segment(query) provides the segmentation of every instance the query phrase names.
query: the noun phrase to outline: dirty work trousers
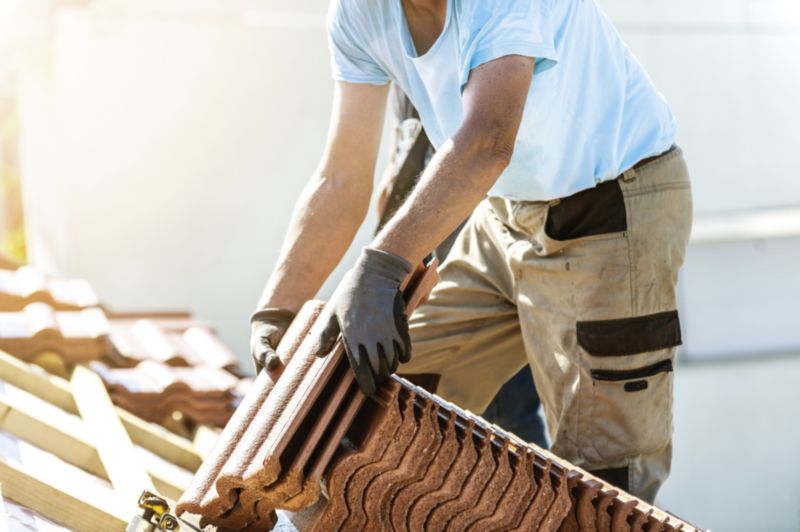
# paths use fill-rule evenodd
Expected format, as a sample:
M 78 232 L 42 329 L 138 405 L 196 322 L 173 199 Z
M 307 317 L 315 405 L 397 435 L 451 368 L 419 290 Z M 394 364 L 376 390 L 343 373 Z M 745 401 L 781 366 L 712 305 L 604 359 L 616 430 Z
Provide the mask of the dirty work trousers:
M 410 319 L 413 348 L 412 361 L 400 368 L 400 373 L 436 383 L 437 394 L 471 411 L 482 413 L 500 387 L 527 363 L 531 366 L 543 406 L 554 453 L 651 502 L 670 472 L 671 455 L 673 375 L 676 347 L 681 342 L 676 301 L 676 282 L 689 237 L 692 214 L 689 175 L 679 147 L 641 163 L 619 177 L 572 196 L 548 202 L 528 202 L 489 197 L 477 207 L 439 271 L 441 279 L 429 299 Z

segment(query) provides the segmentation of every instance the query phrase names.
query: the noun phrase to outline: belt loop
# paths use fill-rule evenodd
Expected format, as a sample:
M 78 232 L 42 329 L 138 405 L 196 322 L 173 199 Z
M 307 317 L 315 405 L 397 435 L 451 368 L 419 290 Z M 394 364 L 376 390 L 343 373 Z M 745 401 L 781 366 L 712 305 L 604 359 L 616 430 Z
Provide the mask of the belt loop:
M 630 182 L 635 180 L 637 176 L 637 173 L 634 167 L 629 169 L 622 173 L 622 178 L 624 182 Z

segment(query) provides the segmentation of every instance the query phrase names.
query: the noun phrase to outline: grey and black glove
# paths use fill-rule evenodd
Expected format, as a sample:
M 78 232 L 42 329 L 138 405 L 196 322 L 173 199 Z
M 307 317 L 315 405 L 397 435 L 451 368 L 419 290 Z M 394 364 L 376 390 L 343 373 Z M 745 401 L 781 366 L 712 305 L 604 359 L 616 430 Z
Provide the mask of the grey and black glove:
M 359 387 L 366 395 L 374 395 L 378 384 L 386 380 L 397 368 L 399 363 L 409 362 L 411 354 L 411 344 L 405 310 L 405 303 L 399 287 L 412 268 L 411 264 L 403 258 L 385 251 L 365 247 L 354 267 L 347 272 L 320 316 L 320 323 L 325 324 L 320 342 L 323 347 L 318 353 L 322 356 L 328 355 L 340 331 L 344 340 L 345 351 Z
M 267 308 L 254 312 L 251 317 L 251 353 L 257 375 L 263 368 L 273 369 L 277 366 L 280 360 L 275 350 L 286 331 L 295 317 L 295 313 L 289 310 L 277 308 Z

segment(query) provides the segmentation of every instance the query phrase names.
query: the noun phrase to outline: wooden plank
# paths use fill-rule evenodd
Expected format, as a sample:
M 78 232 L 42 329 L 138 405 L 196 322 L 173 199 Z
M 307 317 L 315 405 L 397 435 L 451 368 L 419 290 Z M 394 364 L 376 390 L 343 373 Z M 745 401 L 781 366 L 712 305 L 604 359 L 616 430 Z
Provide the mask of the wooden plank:
M 66 411 L 77 414 L 78 412 L 68 381 L 49 374 L 41 368 L 22 361 L 0 350 L 0 379 L 37 396 L 46 401 Z
M 158 425 L 144 420 L 117 406 L 116 411 L 131 438 L 134 443 L 147 450 L 176 465 L 193 472 L 199 468 L 203 458 L 190 440 L 173 433 Z
M 102 478 L 108 478 L 107 474 L 93 443 L 89 439 L 83 421 L 78 417 L 69 413 L 26 392 L 4 382 L 0 382 L 0 428 L 53 454 L 63 460 Z
M 87 438 L 90 433 L 81 418 L 67 412 L 7 383 L 0 381 L 0 428 L 58 457 L 66 462 L 81 468 L 101 478 L 108 479 L 108 475 L 93 443 Z M 173 464 L 153 453 L 142 448 L 137 448 L 137 452 L 143 457 L 146 468 L 157 491 L 168 498 L 178 499 L 191 480 L 192 472 Z
M 79 470 L 57 467 L 44 451 L 20 445 L 20 459 L 15 459 L 5 453 L 0 454 L 0 483 L 3 487 L 3 496 L 33 510 L 58 523 L 77 531 L 124 531 L 127 524 L 128 513 L 133 514 L 135 502 L 126 510 L 119 502 L 111 489 L 84 477 Z
M 134 505 L 143 489 L 156 490 L 146 472 L 144 465 L 123 425 L 99 376 L 87 368 L 79 365 L 75 368 L 71 379 L 73 394 L 80 413 L 85 423 L 112 484 L 123 500 Z
M 191 441 L 170 432 L 164 428 L 141 419 L 127 411 L 117 407 L 117 412 L 133 442 L 172 463 L 195 472 L 202 462 L 202 457 L 194 447 Z M 32 394 L 72 414 L 78 414 L 78 409 L 73 397 L 69 382 L 64 379 L 48 374 L 40 368 L 22 361 L 0 350 L 0 379 Z
M 193 443 L 198 452 L 205 457 L 209 455 L 217 442 L 221 433 L 221 430 L 217 428 L 204 425 L 199 425 L 196 429 L 193 439 Z

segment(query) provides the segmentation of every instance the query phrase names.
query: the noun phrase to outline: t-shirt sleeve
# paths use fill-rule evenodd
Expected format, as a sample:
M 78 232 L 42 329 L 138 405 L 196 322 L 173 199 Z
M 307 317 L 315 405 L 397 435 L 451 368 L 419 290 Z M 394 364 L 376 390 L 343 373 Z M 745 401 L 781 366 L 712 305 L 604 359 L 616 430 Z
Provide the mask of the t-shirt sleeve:
M 363 29 L 357 26 L 360 14 L 356 12 L 348 13 L 348 9 L 355 10 L 355 7 L 346 6 L 339 0 L 333 0 L 330 5 L 327 21 L 327 30 L 331 64 L 332 76 L 335 80 L 356 83 L 364 83 L 382 85 L 390 81 L 390 78 L 384 70 L 367 52 L 367 46 L 363 39 Z
M 553 24 L 549 7 L 546 2 L 510 0 L 496 0 L 491 2 L 479 1 L 472 3 L 473 9 L 465 18 L 463 32 L 467 41 L 461 46 L 465 53 L 462 58 L 460 81 L 462 90 L 467 82 L 471 71 L 480 65 L 507 55 L 521 55 L 537 58 L 534 74 L 542 72 L 556 64 L 559 58 L 555 49 Z

